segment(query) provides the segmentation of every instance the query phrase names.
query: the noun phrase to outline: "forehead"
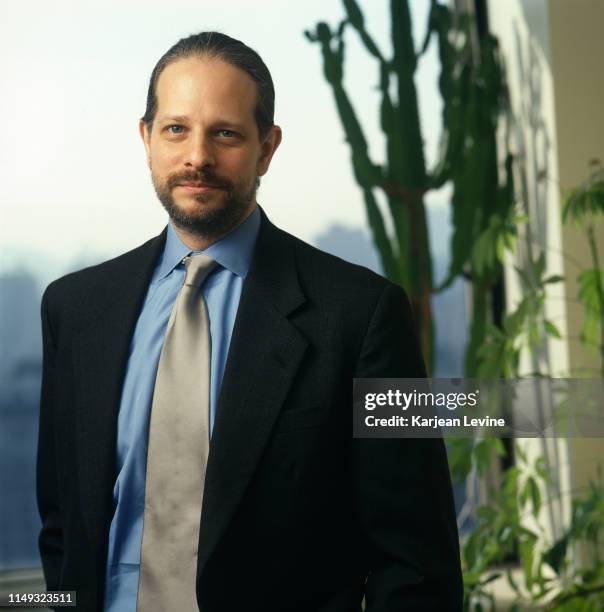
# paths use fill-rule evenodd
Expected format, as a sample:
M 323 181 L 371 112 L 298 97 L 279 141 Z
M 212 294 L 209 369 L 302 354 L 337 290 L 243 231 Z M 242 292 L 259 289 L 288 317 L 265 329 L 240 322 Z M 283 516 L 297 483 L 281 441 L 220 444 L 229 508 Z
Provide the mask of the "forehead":
M 158 106 L 157 113 L 159 119 L 162 114 L 187 115 L 223 111 L 253 120 L 257 94 L 256 83 L 245 71 L 216 58 L 189 57 L 174 61 L 163 70 L 158 80 L 156 90 Z

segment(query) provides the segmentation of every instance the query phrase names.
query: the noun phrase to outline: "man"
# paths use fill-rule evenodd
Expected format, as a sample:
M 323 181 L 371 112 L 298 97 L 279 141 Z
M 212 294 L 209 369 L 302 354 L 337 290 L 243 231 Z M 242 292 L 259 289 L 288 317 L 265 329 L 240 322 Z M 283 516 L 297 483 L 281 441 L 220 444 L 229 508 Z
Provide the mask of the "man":
M 364 597 L 369 612 L 461 609 L 461 581 L 456 527 L 445 451 L 441 440 L 361 440 L 352 438 L 352 377 L 424 377 L 425 373 L 404 291 L 379 276 L 314 249 L 273 226 L 256 203 L 256 189 L 281 141 L 281 129 L 273 123 L 274 91 L 269 71 L 255 51 L 228 36 L 209 32 L 182 39 L 162 57 L 152 73 L 146 111 L 139 126 L 156 192 L 171 221 L 160 235 L 121 257 L 54 281 L 42 299 L 44 362 L 38 456 L 38 501 L 42 524 L 39 543 L 48 590 L 77 590 L 78 610 L 133 611 L 359 611 Z

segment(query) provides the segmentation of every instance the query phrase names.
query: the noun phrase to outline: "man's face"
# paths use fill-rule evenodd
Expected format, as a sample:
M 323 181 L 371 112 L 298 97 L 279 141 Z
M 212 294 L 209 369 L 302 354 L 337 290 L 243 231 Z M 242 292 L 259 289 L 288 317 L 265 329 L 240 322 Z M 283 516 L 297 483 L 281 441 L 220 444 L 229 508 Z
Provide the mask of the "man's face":
M 164 69 L 157 82 L 157 112 L 150 132 L 141 120 L 140 128 L 156 193 L 175 225 L 181 229 L 208 239 L 217 239 L 238 225 L 255 205 L 256 179 L 267 171 L 273 154 L 280 142 L 280 129 L 274 126 L 261 143 L 254 115 L 256 103 L 256 84 L 247 73 L 218 59 L 192 57 L 175 61 Z

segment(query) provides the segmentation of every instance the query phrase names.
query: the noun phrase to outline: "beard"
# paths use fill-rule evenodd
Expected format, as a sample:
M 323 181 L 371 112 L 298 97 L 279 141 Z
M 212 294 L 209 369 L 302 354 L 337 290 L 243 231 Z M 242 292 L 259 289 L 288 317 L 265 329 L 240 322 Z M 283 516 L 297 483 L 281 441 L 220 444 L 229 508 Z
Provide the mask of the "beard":
M 163 181 L 152 172 L 152 180 L 158 198 L 176 227 L 207 239 L 218 239 L 225 235 L 242 221 L 255 199 L 259 178 L 255 178 L 251 185 L 238 188 L 229 180 L 219 176 L 208 170 L 198 172 L 186 172 L 169 175 L 167 179 Z M 197 181 L 213 187 L 217 187 L 224 191 L 224 199 L 221 206 L 208 210 L 203 205 L 221 192 L 192 194 L 188 196 L 201 204 L 192 211 L 186 210 L 177 204 L 173 196 L 173 190 L 182 181 Z

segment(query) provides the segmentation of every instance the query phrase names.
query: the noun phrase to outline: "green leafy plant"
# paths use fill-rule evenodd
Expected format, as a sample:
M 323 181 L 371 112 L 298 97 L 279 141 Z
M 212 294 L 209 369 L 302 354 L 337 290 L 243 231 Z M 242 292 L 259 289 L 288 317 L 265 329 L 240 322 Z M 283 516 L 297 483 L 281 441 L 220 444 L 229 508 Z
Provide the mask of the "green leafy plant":
M 488 586 L 504 575 L 517 597 L 511 610 L 535 608 L 568 612 L 601 610 L 604 606 L 604 559 L 600 558 L 604 532 L 604 489 L 601 467 L 597 469 L 597 480 L 590 483 L 587 491 L 571 499 L 571 520 L 561 537 L 552 542 L 539 526 L 539 515 L 543 505 L 543 493 L 551 479 L 541 455 L 530 462 L 520 446 L 515 445 L 516 464 L 503 473 L 501 486 L 489 493 L 489 503 L 476 509 L 477 526 L 462 543 L 466 610 L 496 609 L 496 602 Z M 529 254 L 522 266 L 516 268 L 524 294 L 514 310 L 505 316 L 501 329 L 492 325 L 487 330 L 485 341 L 478 354 L 480 361 L 479 376 L 489 378 L 519 378 L 519 357 L 523 350 L 537 354 L 548 337 L 560 339 L 560 330 L 543 315 L 548 287 L 564 280 L 560 275 L 546 275 L 545 251 L 541 250 L 535 258 Z M 599 266 L 599 255 L 595 238 L 595 228 L 604 212 L 604 181 L 601 167 L 596 163 L 589 179 L 582 185 L 567 192 L 564 199 L 563 217 L 565 222 L 573 221 L 583 230 L 589 243 L 593 267 L 579 272 L 579 301 L 583 305 L 586 318 L 581 339 L 584 345 L 596 347 L 604 365 L 604 337 L 594 332 L 602 330 L 603 294 L 603 271 Z M 485 439 L 469 445 L 467 440 L 453 441 L 450 459 L 454 476 L 482 475 L 488 468 L 492 457 L 505 455 L 500 439 Z M 514 576 L 506 560 L 515 555 L 520 562 L 521 574 Z M 576 552 L 585 549 L 587 563 L 578 563 Z M 534 372 L 531 376 L 548 376 L 548 372 Z M 508 242 L 503 246 L 511 251 L 515 246 Z M 535 527 L 527 528 L 527 517 Z M 494 256 L 502 258 L 501 250 L 496 251 Z
M 543 559 L 553 569 L 563 586 L 561 590 L 550 604 L 550 609 L 580 610 L 601 610 L 604 603 L 604 561 L 601 557 L 601 546 L 604 535 L 604 485 L 601 466 L 598 467 L 596 482 L 591 482 L 586 494 L 572 500 L 572 512 L 570 524 L 564 535 L 548 550 Z M 573 546 L 582 545 L 586 547 L 593 562 L 586 568 L 578 568 L 575 572 L 569 561 L 569 554 Z
M 501 486 L 497 491 L 491 492 L 489 504 L 477 509 L 478 524 L 462 546 L 462 560 L 464 568 L 465 610 L 481 610 L 487 602 L 494 610 L 495 599 L 486 586 L 505 575 L 508 582 L 520 599 L 525 597 L 506 562 L 509 556 L 519 554 L 523 573 L 523 587 L 532 600 L 541 598 L 549 592 L 548 581 L 543 571 L 542 552 L 539 547 L 540 533 L 525 526 L 522 517 L 527 511 L 537 515 L 541 508 L 540 481 L 548 479 L 541 456 L 532 464 L 521 454 L 519 463 L 505 472 Z
M 477 369 L 478 376 L 482 378 L 518 378 L 520 353 L 525 350 L 535 353 L 544 345 L 547 337 L 561 338 L 560 332 L 555 324 L 543 315 L 548 286 L 563 281 L 563 277 L 556 275 L 544 276 L 546 264 L 545 255 L 543 251 L 533 260 L 529 260 L 525 269 L 514 267 L 521 281 L 523 292 L 523 297 L 513 312 L 505 315 L 501 329 L 493 325 L 488 327 L 484 343 L 477 353 L 480 363 Z M 544 374 L 535 371 L 532 376 Z
M 585 233 L 589 247 L 593 267 L 582 271 L 578 278 L 579 287 L 578 298 L 584 307 L 585 318 L 581 334 L 581 341 L 588 347 L 597 347 L 601 362 L 601 376 L 604 376 L 604 270 L 601 266 L 596 237 L 596 225 L 604 213 L 604 168 L 599 160 L 592 160 L 592 171 L 586 181 L 581 185 L 566 192 L 564 199 L 563 212 L 563 222 L 568 223 L 572 222 Z

